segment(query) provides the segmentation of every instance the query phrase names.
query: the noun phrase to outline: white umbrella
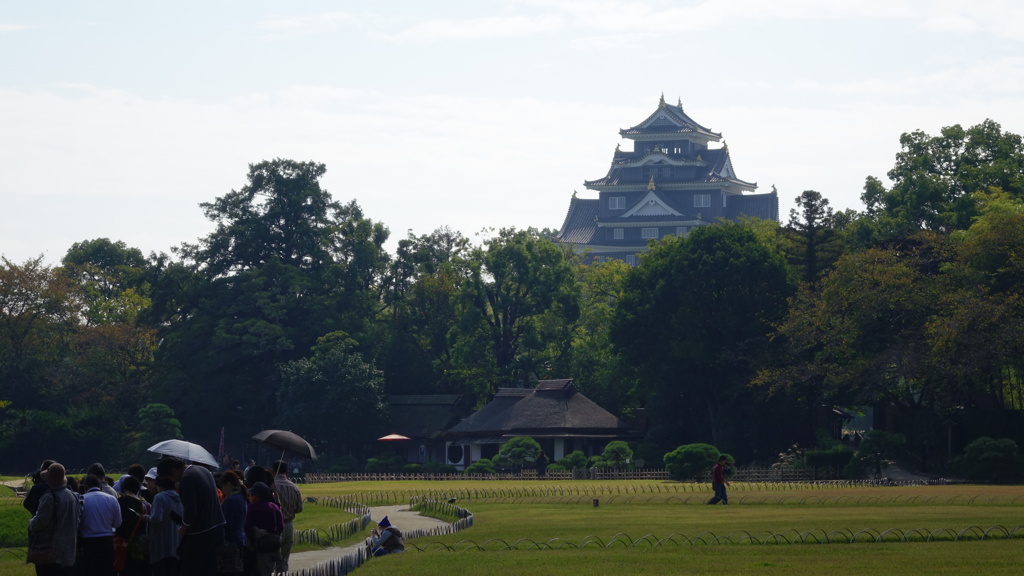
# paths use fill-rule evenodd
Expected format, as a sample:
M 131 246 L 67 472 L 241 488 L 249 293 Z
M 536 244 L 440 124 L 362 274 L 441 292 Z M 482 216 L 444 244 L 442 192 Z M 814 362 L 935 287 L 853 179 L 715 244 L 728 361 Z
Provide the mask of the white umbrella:
M 213 455 L 200 445 L 181 440 L 173 439 L 160 442 L 148 448 L 148 451 L 158 454 L 176 457 L 190 463 L 195 462 L 209 465 L 215 468 L 219 467 L 219 463 Z

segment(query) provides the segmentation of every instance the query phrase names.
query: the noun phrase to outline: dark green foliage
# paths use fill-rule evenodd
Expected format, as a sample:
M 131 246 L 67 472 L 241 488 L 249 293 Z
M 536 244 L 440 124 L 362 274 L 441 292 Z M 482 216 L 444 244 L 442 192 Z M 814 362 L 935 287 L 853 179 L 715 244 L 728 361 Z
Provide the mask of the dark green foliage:
M 472 463 L 464 470 L 464 474 L 470 475 L 471 474 L 494 474 L 496 470 L 494 463 L 490 460 L 485 458 Z
M 403 471 L 403 467 L 407 465 L 402 457 L 393 453 L 381 453 L 369 458 L 368 457 L 364 471 L 372 473 L 393 472 Z
M 326 168 L 322 164 L 278 159 L 250 165 L 247 185 L 201 206 L 217 229 L 194 244 L 184 244 L 179 251 L 191 265 L 196 277 L 181 274 L 187 291 L 179 298 L 161 297 L 161 310 L 169 316 L 158 358 L 160 373 L 156 396 L 176 409 L 187 435 L 211 443 L 222 426 L 228 430 L 230 441 L 238 442 L 275 420 L 279 366 L 308 357 L 318 337 L 341 330 L 354 336 L 364 352 L 374 350 L 371 327 L 379 305 L 379 291 L 388 260 L 382 246 L 388 235 L 386 228 L 365 218 L 355 202 L 343 205 L 320 187 L 319 180 Z
M 600 457 L 601 463 L 611 468 L 626 468 L 630 463 L 633 456 L 633 451 L 625 441 L 613 441 L 608 443 Z
M 906 440 L 902 434 L 888 432 L 883 430 L 873 429 L 865 433 L 864 439 L 860 444 L 857 451 L 857 456 L 869 469 L 873 469 L 876 475 L 880 475 L 884 467 L 888 465 L 888 460 L 900 457 L 903 453 Z
M 326 449 L 342 453 L 346 450 L 371 442 L 385 432 L 388 420 L 383 384 L 383 375 L 353 350 L 352 342 L 342 334 L 330 334 L 319 339 L 311 357 L 290 362 L 282 367 L 280 373 L 281 385 L 277 396 L 278 414 L 275 424 L 281 428 L 295 431 L 320 450 Z
M 718 460 L 721 455 L 718 449 L 711 445 L 702 443 L 694 443 L 680 446 L 671 452 L 665 454 L 664 460 L 666 468 L 671 478 L 677 480 L 690 480 L 711 469 Z
M 498 455 L 494 460 L 494 465 L 505 467 L 510 467 L 514 469 L 520 469 L 529 464 L 533 463 L 541 451 L 541 447 L 534 439 L 527 437 L 513 437 L 502 445 Z
M 828 468 L 838 470 L 842 470 L 850 461 L 854 453 L 852 449 L 846 446 L 839 444 L 822 449 L 808 450 L 804 452 L 804 459 L 807 466 L 814 468 Z
M 939 136 L 931 136 L 919 130 L 903 134 L 900 139 L 901 151 L 897 154 L 895 166 L 886 174 L 894 186 L 887 191 L 876 178 L 869 178 L 862 198 L 869 214 L 876 217 L 888 234 L 908 235 L 920 229 L 937 230 L 967 229 L 977 212 L 970 194 L 986 191 L 991 187 L 999 188 L 1017 197 L 1024 193 L 1024 143 L 1019 135 L 1003 131 L 996 121 L 987 120 L 965 130 L 959 124 L 943 128 Z
M 963 471 L 967 479 L 973 482 L 1015 483 L 1024 479 L 1024 462 L 1021 457 L 1017 443 L 1009 438 L 994 439 L 989 437 L 981 437 L 968 444 L 965 448 L 962 461 Z
M 527 383 L 531 375 L 542 378 L 559 376 L 545 373 L 545 365 L 550 362 L 560 363 L 568 352 L 569 337 L 574 323 L 579 316 L 578 289 L 568 254 L 550 240 L 531 230 L 502 229 L 496 237 L 485 241 L 485 247 L 472 251 L 469 277 L 463 286 L 463 297 L 468 305 L 459 329 L 465 337 L 485 336 L 489 352 L 480 368 L 493 371 L 488 383 L 481 385 L 486 391 L 495 385 L 508 386 Z
M 587 469 L 588 460 L 584 453 L 580 450 L 576 450 L 566 455 L 556 463 L 568 470 L 576 469 L 583 470 Z
M 760 243 L 754 232 L 740 225 L 723 223 L 695 229 L 686 238 L 667 237 L 642 254 L 641 265 L 630 272 L 612 324 L 611 341 L 638 372 L 648 413 L 655 424 L 682 423 L 670 446 L 682 439 L 706 439 L 748 449 L 756 448 L 758 442 L 771 441 L 772 430 L 752 431 L 735 426 L 735 422 L 757 417 L 763 397 L 747 386 L 762 361 L 772 324 L 782 319 L 794 287 L 785 260 Z

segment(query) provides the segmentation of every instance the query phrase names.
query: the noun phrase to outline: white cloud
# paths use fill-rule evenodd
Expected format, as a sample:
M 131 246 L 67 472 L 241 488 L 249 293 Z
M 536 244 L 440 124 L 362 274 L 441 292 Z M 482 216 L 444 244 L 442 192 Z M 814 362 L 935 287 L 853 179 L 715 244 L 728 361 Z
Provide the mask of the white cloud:
M 30 29 L 31 27 L 26 25 L 14 24 L 4 24 L 0 23 L 0 33 L 18 31 Z

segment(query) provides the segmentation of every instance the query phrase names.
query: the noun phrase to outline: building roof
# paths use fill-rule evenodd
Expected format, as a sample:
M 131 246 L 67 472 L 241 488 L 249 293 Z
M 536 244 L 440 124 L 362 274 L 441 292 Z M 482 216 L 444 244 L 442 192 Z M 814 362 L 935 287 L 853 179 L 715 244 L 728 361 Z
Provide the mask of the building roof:
M 596 199 L 579 199 L 574 194 L 562 226 L 556 237 L 557 240 L 574 244 L 588 244 L 593 240 L 597 230 L 597 220 L 600 201 Z
M 389 399 L 392 426 L 391 430 L 399 434 L 416 439 L 425 439 L 435 437 L 447 430 L 469 412 L 462 395 L 391 395 Z
M 620 130 L 620 135 L 626 138 L 635 139 L 645 135 L 656 135 L 695 136 L 704 141 L 717 141 L 721 138 L 721 134 L 699 124 L 687 115 L 683 110 L 681 103 L 674 105 L 667 104 L 662 96 L 657 110 L 640 123 L 630 128 Z
M 500 437 L 517 436 L 554 437 L 566 436 L 615 437 L 630 437 L 632 433 L 627 424 L 578 392 L 571 379 L 540 381 L 535 389 L 501 388 L 491 402 L 449 430 L 446 436 L 451 438 L 468 437 Z
M 690 185 L 710 185 L 733 184 L 745 190 L 753 191 L 757 187 L 756 183 L 744 181 L 736 177 L 727 146 L 719 149 L 702 149 L 687 163 L 695 166 L 694 176 L 683 179 L 676 179 L 655 182 L 661 190 L 676 183 Z M 647 185 L 648 181 L 638 175 L 638 168 L 626 165 L 636 163 L 630 158 L 621 158 L 617 156 L 605 176 L 596 180 L 584 181 L 584 185 L 589 189 L 598 189 L 614 186 L 630 185 L 639 188 Z M 655 153 L 644 156 L 653 160 L 655 156 L 663 158 L 665 164 L 681 163 L 679 161 L 673 162 L 669 155 L 662 153 Z

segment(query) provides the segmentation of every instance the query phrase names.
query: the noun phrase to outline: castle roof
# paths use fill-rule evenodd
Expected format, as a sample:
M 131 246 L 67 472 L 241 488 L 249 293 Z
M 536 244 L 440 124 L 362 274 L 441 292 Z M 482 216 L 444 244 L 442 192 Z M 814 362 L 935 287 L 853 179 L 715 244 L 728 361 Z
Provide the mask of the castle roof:
M 656 137 L 672 136 L 676 138 L 689 136 L 702 141 L 717 141 L 721 140 L 721 134 L 701 125 L 695 121 L 684 112 L 681 103 L 674 105 L 667 104 L 662 95 L 657 109 L 642 122 L 630 128 L 620 129 L 619 133 L 623 137 L 635 140 Z

